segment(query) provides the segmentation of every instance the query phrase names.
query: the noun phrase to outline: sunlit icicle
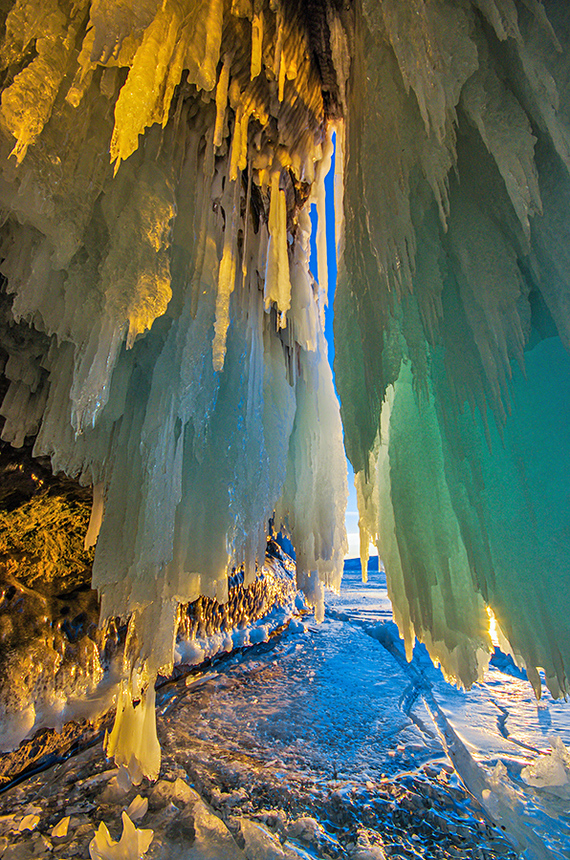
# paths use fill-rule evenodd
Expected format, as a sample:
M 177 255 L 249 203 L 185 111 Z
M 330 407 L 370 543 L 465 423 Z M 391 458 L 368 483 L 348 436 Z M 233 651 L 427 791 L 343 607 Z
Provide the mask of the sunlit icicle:
M 215 148 L 219 148 L 222 143 L 225 116 L 228 98 L 228 89 L 231 60 L 230 56 L 226 53 L 218 82 L 216 92 L 216 119 L 215 123 L 213 144 Z
M 326 226 L 326 204 L 325 177 L 329 173 L 334 146 L 332 140 L 332 128 L 329 128 L 323 147 L 323 153 L 317 167 L 315 182 L 316 189 L 315 194 L 318 218 L 316 239 L 319 289 L 319 302 L 323 331 L 325 326 L 324 317 L 328 294 L 328 272 Z
M 231 212 L 227 218 L 222 258 L 219 270 L 215 317 L 213 348 L 213 364 L 215 372 L 219 372 L 223 369 L 225 357 L 227 332 L 230 321 L 230 300 L 235 284 L 237 264 L 237 226 L 239 218 L 240 182 L 238 177 L 227 194 L 231 201 Z
M 263 29 L 263 17 L 261 11 L 255 11 L 252 23 L 252 44 L 251 67 L 251 78 L 252 80 L 260 74 L 262 66 Z
M 64 16 L 57 18 L 53 15 L 52 32 L 47 31 L 43 37 L 39 34 L 35 42 L 35 50 L 37 54 L 30 63 L 17 74 L 10 85 L 2 93 L 0 114 L 4 124 L 17 142 L 9 155 L 14 155 L 18 163 L 22 162 L 29 146 L 35 142 L 43 130 L 51 115 L 81 21 L 80 9 L 74 9 L 74 17 L 66 24 Z
M 243 104 L 239 103 L 237 107 L 235 118 L 233 135 L 231 145 L 229 173 L 229 180 L 233 182 L 237 180 L 239 166 L 242 159 L 243 146 L 242 137 L 244 126 L 244 119 L 245 113 Z
M 278 82 L 278 97 L 280 102 L 283 102 L 285 76 L 286 66 L 283 54 L 283 40 L 284 34 L 282 9 L 279 7 L 277 12 L 276 21 L 277 38 L 276 39 L 274 55 L 274 72 L 275 78 Z
M 121 163 L 132 155 L 138 147 L 139 137 L 152 123 L 163 118 L 156 115 L 159 95 L 166 78 L 178 37 L 181 18 L 180 9 L 173 4 L 166 3 L 156 16 L 151 25 L 147 28 L 115 105 L 115 123 L 111 140 L 110 153 L 115 175 Z
M 267 258 L 265 284 L 265 308 L 269 308 L 272 301 L 276 303 L 279 316 L 279 327 L 285 327 L 285 316 L 291 302 L 291 287 L 287 243 L 287 217 L 285 193 L 279 188 L 280 176 L 280 171 L 276 170 L 272 175 L 271 182 L 271 198 L 268 224 L 270 237 L 267 252 Z
M 344 223 L 344 162 L 345 140 L 345 128 L 344 121 L 340 120 L 336 125 L 335 133 L 335 159 L 334 182 L 334 204 L 335 226 L 335 248 L 338 261 L 342 252 L 341 244 L 343 235 Z
M 240 119 L 239 150 L 237 164 L 237 166 L 240 171 L 244 171 L 247 166 L 248 142 L 248 131 L 250 115 L 249 110 L 244 109 Z

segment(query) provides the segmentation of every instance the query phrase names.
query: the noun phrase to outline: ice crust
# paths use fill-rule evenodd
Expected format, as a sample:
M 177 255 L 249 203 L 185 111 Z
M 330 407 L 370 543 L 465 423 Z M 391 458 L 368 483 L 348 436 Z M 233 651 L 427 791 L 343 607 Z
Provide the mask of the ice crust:
M 405 3 L 364 1 L 347 95 L 344 253 L 335 300 L 336 373 L 348 455 L 355 468 L 364 566 L 371 539 L 386 565 L 389 592 L 409 656 L 416 636 L 425 643 L 448 677 L 468 686 L 481 675 L 491 651 L 485 607 L 490 606 L 518 664 L 525 665 L 538 695 L 540 666 L 554 695 L 567 691 L 570 674 L 568 541 L 570 514 L 566 492 L 570 470 L 566 389 L 570 378 L 568 352 L 568 206 L 570 187 L 568 72 L 569 6 L 556 0 L 545 3 L 414 0 Z

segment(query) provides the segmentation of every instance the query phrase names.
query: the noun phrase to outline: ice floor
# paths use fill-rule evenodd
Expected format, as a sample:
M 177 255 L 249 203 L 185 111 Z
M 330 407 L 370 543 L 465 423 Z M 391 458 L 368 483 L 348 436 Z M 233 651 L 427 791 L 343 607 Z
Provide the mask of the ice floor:
M 484 682 L 466 694 L 447 685 L 420 647 L 407 665 L 393 622 L 382 572 L 372 571 L 367 586 L 361 584 L 359 570 L 347 566 L 341 596 L 329 596 L 325 621 L 318 626 L 308 615 L 296 620 L 268 642 L 237 652 L 162 689 L 159 696 L 159 735 L 164 756 L 159 783 L 132 787 L 104 757 L 99 745 L 21 783 L 0 796 L 0 855 L 3 860 L 27 860 L 32 857 L 87 858 L 95 830 L 104 820 L 114 840 L 120 839 L 122 810 L 129 808 L 137 827 L 154 831 L 146 857 L 177 860 L 291 860 L 295 858 L 352 858 L 358 860 L 392 858 L 570 858 L 569 784 L 563 747 L 550 756 L 553 736 L 570 745 L 570 706 L 545 697 L 538 705 L 527 681 L 508 662 L 490 669 Z M 522 768 L 534 762 L 535 782 L 549 783 L 544 787 L 527 785 Z M 129 854 L 124 840 L 122 853 L 100 855 L 111 860 L 136 860 L 137 848 Z

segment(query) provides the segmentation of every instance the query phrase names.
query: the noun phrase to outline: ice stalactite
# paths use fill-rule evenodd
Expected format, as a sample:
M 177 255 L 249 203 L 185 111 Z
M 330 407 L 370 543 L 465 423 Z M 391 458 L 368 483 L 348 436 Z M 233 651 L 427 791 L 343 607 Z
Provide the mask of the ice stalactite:
M 318 286 L 307 269 L 310 222 L 306 210 L 328 135 L 322 83 L 313 61 L 302 3 L 226 3 L 214 0 L 134 4 L 17 1 L 7 14 L 0 55 L 5 72 L 2 105 L 2 271 L 13 305 L 6 325 L 29 331 L 29 341 L 4 340 L 9 388 L 3 403 L 4 438 L 16 444 L 37 433 L 34 454 L 50 456 L 54 468 L 97 488 L 86 545 L 96 543 L 93 582 L 101 596 L 101 619 L 130 618 L 116 722 L 106 741 L 107 751 L 137 779 L 158 776 L 160 757 L 154 718 L 154 683 L 157 673 L 171 671 L 179 605 L 203 595 L 224 602 L 232 569 L 243 565 L 247 584 L 265 555 L 269 520 L 290 530 L 298 550 L 298 579 L 311 601 L 320 606 L 322 584 L 339 584 L 345 548 L 344 512 L 346 477 L 340 420 L 318 308 Z
M 355 27 L 356 42 L 347 99 L 345 249 L 336 301 L 336 377 L 341 397 L 346 446 L 357 475 L 364 564 L 370 538 L 375 541 L 386 566 L 394 612 L 410 653 L 417 635 L 450 676 L 469 686 L 480 674 L 490 648 L 486 610 L 489 605 L 514 654 L 540 693 L 539 666 L 554 696 L 567 689 L 570 676 L 568 564 L 570 513 L 565 489 L 570 473 L 567 396 L 570 368 L 568 353 L 568 204 L 570 189 L 568 63 L 569 8 L 566 3 L 432 2 L 363 2 Z

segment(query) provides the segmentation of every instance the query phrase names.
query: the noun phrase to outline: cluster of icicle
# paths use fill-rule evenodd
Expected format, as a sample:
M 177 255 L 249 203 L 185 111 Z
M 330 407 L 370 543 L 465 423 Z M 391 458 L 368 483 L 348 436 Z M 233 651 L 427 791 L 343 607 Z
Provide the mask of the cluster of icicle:
M 289 531 L 296 551 L 299 583 L 321 613 L 323 584 L 338 588 L 345 550 L 346 471 L 340 420 L 323 332 L 325 286 L 317 286 L 309 271 L 310 203 L 318 205 L 320 253 L 324 243 L 324 177 L 331 162 L 331 130 L 325 127 L 321 86 L 295 4 L 264 0 L 91 0 L 16 0 L 7 16 L 0 52 L 4 84 L 1 101 L 1 270 L 13 303 L 1 334 L 10 386 L 2 407 L 5 439 L 17 445 L 36 433 L 35 455 L 50 455 L 53 467 L 94 486 L 94 506 L 86 544 L 96 544 L 93 581 L 102 598 L 102 618 L 130 617 L 123 682 L 107 750 L 130 769 L 133 779 L 157 776 L 160 762 L 154 715 L 154 678 L 171 667 L 178 606 L 202 595 L 226 600 L 229 570 L 243 564 L 249 582 L 264 558 L 269 518 Z M 348 66 L 341 23 L 330 21 L 336 33 L 334 52 L 340 70 Z
M 345 255 L 335 301 L 336 371 L 348 454 L 356 470 L 364 564 L 371 538 L 385 563 L 396 617 L 410 654 L 416 636 L 426 643 L 447 674 L 469 686 L 483 670 L 490 652 L 488 606 L 519 663 L 523 663 L 538 694 L 541 686 L 536 667 L 544 667 L 547 684 L 556 696 L 567 689 L 570 676 L 570 407 L 570 229 L 570 5 L 563 0 L 363 0 L 357 27 L 347 112 L 345 198 Z

